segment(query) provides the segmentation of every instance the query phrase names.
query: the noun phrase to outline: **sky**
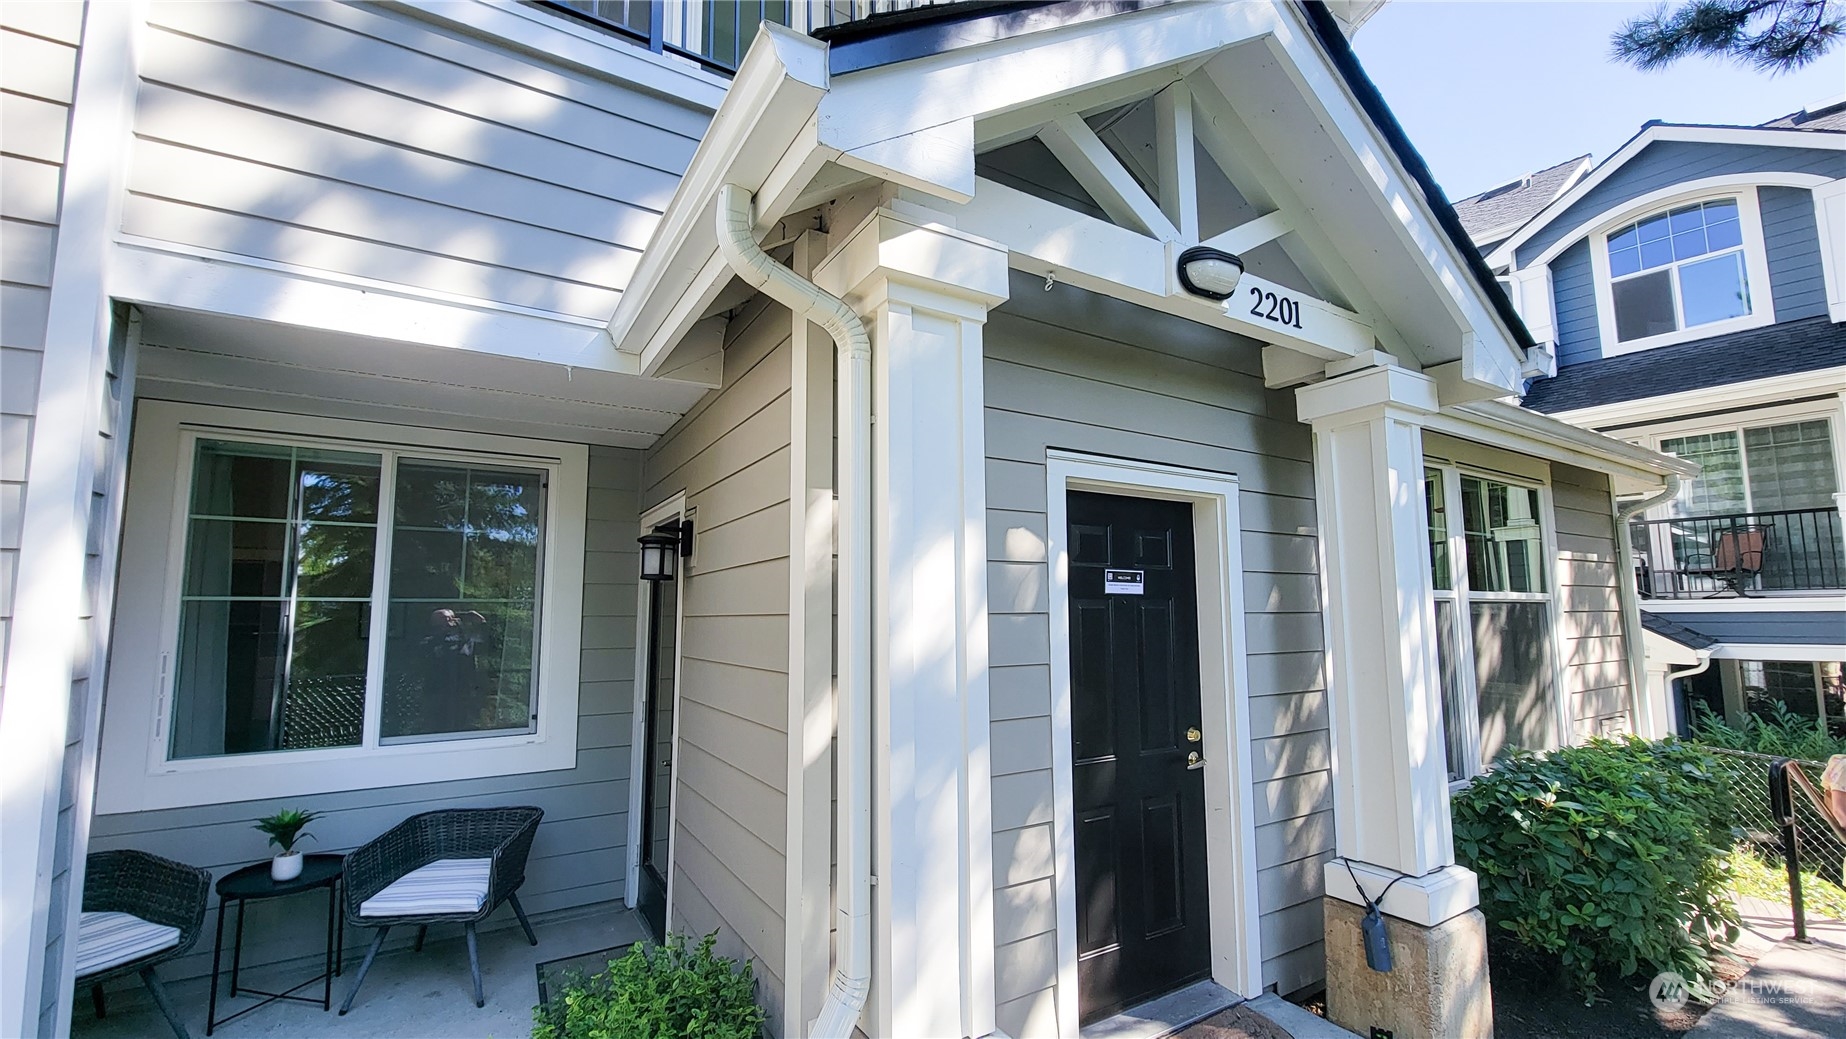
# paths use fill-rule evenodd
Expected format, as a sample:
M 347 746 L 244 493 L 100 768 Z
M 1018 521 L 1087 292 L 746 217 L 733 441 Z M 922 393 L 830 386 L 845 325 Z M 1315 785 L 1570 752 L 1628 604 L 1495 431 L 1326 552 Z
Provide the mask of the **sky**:
M 1602 161 L 1650 119 L 1680 122 L 1757 124 L 1846 93 L 1846 47 L 1801 70 L 1774 76 L 1706 58 L 1686 59 L 1661 71 L 1645 72 L 1609 59 L 1609 36 L 1624 20 L 1650 10 L 1653 4 L 1579 0 L 1392 0 L 1361 28 L 1353 43 L 1360 59 L 1451 200 L 1464 198 L 1587 152 Z

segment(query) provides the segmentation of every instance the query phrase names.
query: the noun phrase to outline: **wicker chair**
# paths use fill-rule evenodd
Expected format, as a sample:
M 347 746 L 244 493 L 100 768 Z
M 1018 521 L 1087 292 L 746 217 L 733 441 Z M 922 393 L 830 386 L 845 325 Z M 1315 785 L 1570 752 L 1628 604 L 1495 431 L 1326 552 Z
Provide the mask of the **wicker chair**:
M 126 913 L 148 923 L 178 929 L 178 941 L 146 954 L 77 975 L 77 984 L 89 984 L 97 1017 L 107 1014 L 103 983 L 137 973 L 178 1039 L 190 1039 L 154 969 L 156 965 L 185 954 L 200 936 L 211 883 L 211 872 L 140 851 L 120 850 L 88 854 L 82 898 L 82 913 Z
M 476 1007 L 484 1006 L 475 927 L 503 901 L 510 903 L 531 945 L 538 942 L 515 892 L 525 879 L 525 866 L 543 811 L 535 806 L 502 808 L 442 810 L 415 815 L 345 857 L 346 919 L 354 925 L 378 929 L 339 1012 L 347 1014 L 390 928 L 402 925 L 418 925 L 416 948 L 420 953 L 429 923 L 459 923 L 464 924 Z M 485 896 L 477 909 L 429 911 L 400 903 L 403 912 L 381 912 L 376 904 L 369 913 L 365 904 L 414 872 L 444 860 L 488 860 Z

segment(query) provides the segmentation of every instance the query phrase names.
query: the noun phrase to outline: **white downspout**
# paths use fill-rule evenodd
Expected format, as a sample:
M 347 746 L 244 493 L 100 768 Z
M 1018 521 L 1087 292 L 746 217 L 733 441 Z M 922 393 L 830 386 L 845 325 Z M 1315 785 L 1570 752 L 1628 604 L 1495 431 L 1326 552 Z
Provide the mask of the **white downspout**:
M 1629 676 L 1633 699 L 1638 713 L 1637 726 L 1648 739 L 1657 739 L 1667 735 L 1661 728 L 1665 720 L 1654 718 L 1652 691 L 1648 685 L 1638 590 L 1634 580 L 1634 552 L 1630 531 L 1630 520 L 1649 509 L 1677 497 L 1682 485 L 1680 476 L 1669 474 L 1665 490 L 1659 494 L 1618 507 L 1616 514 L 1620 595 L 1625 627 L 1629 634 L 1628 651 Z
M 1715 657 L 1710 649 L 1695 650 L 1699 662 L 1682 670 L 1668 670 L 1664 673 L 1665 691 L 1670 698 L 1674 682 L 1681 678 L 1692 677 L 1708 671 Z M 1669 698 L 1668 703 L 1672 702 Z
M 825 1001 L 810 1030 L 814 1039 L 850 1039 L 867 999 L 871 977 L 871 654 L 871 354 L 869 336 L 859 317 L 847 304 L 774 260 L 759 245 L 754 235 L 753 195 L 735 184 L 724 184 L 717 193 L 717 238 L 720 255 L 737 276 L 830 334 L 837 349 L 838 480 L 839 642 L 841 648 L 836 696 L 838 888 L 835 894 L 837 925 L 835 968 Z

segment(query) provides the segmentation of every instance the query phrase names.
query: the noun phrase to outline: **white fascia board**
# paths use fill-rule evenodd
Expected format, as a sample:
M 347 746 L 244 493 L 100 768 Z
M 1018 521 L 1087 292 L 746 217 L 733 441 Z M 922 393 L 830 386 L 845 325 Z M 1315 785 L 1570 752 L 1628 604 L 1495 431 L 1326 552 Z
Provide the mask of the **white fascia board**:
M 1846 643 L 1828 644 L 1766 644 L 1720 643 L 1712 648 L 1710 656 L 1714 659 L 1726 659 L 1783 662 L 1837 661 L 1846 658 Z
M 1449 406 L 1426 418 L 1426 428 L 1468 440 L 1608 474 L 1623 483 L 1615 488 L 1617 494 L 1642 492 L 1662 488 L 1668 476 L 1691 477 L 1701 471 L 1698 463 L 1629 444 L 1502 401 L 1480 401 Z
M 1796 397 L 1823 395 L 1830 389 L 1839 392 L 1846 386 L 1846 365 L 1723 385 L 1557 413 L 1551 417 L 1571 424 L 1597 430 L 1622 429 L 1704 413 L 1738 410 L 1764 405 L 1782 403 Z
M 580 24 L 561 13 L 546 11 L 535 5 L 488 2 L 484 0 L 395 0 L 387 4 L 419 19 L 441 25 L 475 38 L 487 37 L 508 47 L 568 65 L 597 79 L 611 79 L 709 112 L 719 108 L 730 82 L 688 58 L 656 53 L 630 40 Z
M 1084 22 L 844 75 L 820 104 L 819 142 L 841 152 L 856 152 L 865 147 L 962 120 L 977 120 L 1052 101 L 1065 95 L 1132 78 L 1142 73 L 1204 58 L 1227 47 L 1276 31 L 1275 7 L 1265 4 L 1186 3 L 1170 5 Z
M 1579 178 L 1488 256 L 1489 266 L 1497 267 L 1511 263 L 1516 251 L 1560 214 L 1598 185 L 1606 180 L 1649 145 L 1659 141 L 1792 147 L 1846 151 L 1846 134 L 1826 134 L 1792 128 L 1753 128 L 1654 125 L 1646 127 L 1590 173 Z
M 828 85 L 827 45 L 772 23 L 758 34 L 682 179 L 606 328 L 608 337 L 621 352 L 642 355 L 644 368 L 652 349 L 655 362 L 683 329 L 664 327 L 670 315 L 682 319 L 686 309 L 678 305 L 689 294 L 716 293 L 718 286 L 700 285 L 696 279 L 712 270 L 709 260 L 717 251 L 712 209 L 718 188 L 729 182 L 757 192 L 791 151 L 814 147 L 801 140 Z M 703 315 L 692 312 L 686 326 Z
M 1473 332 L 1473 341 L 1464 340 L 1464 350 L 1487 351 L 1499 356 L 1488 358 L 1463 357 L 1470 381 L 1478 375 L 1489 379 L 1482 386 L 1501 386 L 1488 372 L 1514 373 L 1510 393 L 1520 388 L 1516 376 L 1523 364 L 1524 352 L 1513 333 L 1487 299 L 1460 246 L 1437 222 L 1433 207 L 1353 95 L 1347 81 L 1331 66 L 1331 59 L 1313 37 L 1295 5 L 1277 5 L 1285 13 L 1271 44 L 1287 57 L 1283 67 L 1292 69 L 1314 102 L 1328 115 L 1335 142 L 1343 145 L 1356 174 L 1371 187 L 1374 201 L 1390 212 L 1407 254 L 1414 255 L 1444 304 L 1449 306 L 1464 330 Z
M 1684 600 L 1652 599 L 1642 603 L 1643 608 L 1651 612 L 1673 614 L 1736 613 L 1741 603 L 1750 612 L 1787 612 L 1800 613 L 1831 612 L 1846 613 L 1846 595 L 1779 595 L 1758 595 L 1747 598 L 1702 599 Z

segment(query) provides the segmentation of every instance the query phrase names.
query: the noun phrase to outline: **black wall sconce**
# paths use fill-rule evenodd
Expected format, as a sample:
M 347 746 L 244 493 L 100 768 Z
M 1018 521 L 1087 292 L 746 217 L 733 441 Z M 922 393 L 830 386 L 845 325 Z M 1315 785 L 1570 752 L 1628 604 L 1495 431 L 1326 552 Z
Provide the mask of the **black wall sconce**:
M 1182 286 L 1188 293 L 1216 301 L 1222 301 L 1231 297 L 1244 270 L 1244 264 L 1240 257 L 1221 250 L 1205 246 L 1194 246 L 1182 252 L 1177 259 L 1177 275 Z
M 640 546 L 640 579 L 650 581 L 669 581 L 675 576 L 677 560 L 691 557 L 693 541 L 693 524 L 689 519 L 660 525 L 637 539 Z

